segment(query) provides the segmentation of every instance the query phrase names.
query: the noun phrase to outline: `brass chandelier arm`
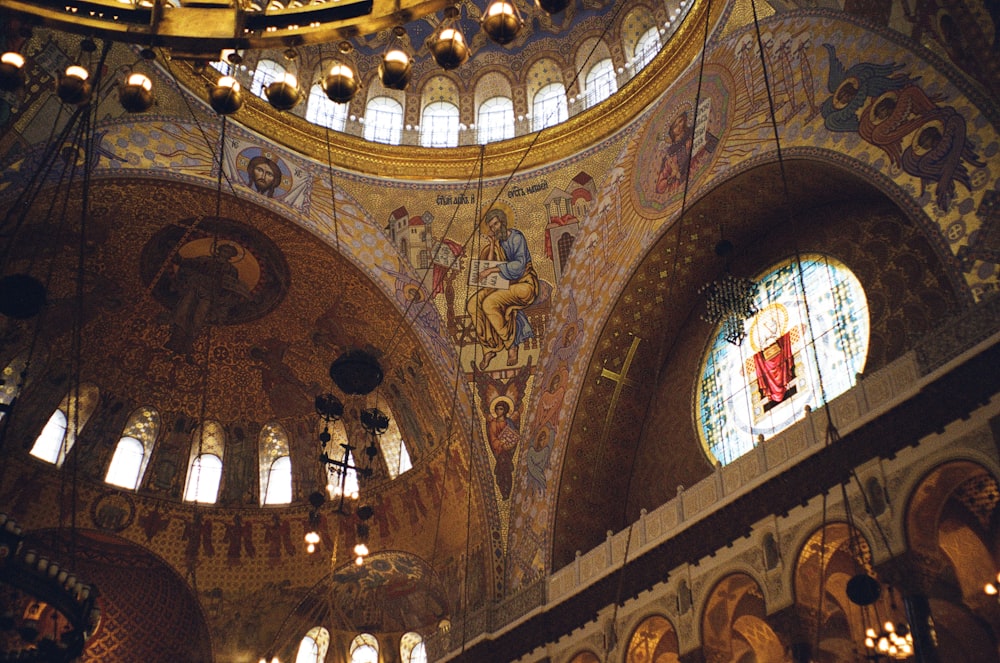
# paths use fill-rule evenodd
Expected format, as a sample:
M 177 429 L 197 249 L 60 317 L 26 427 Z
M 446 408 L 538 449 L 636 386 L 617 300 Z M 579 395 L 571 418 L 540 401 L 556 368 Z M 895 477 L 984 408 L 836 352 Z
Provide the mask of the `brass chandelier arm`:
M 86 35 L 97 35 L 117 41 L 167 47 L 178 57 L 216 59 L 221 49 L 274 49 L 336 41 L 355 34 L 370 34 L 390 28 L 397 23 L 401 12 L 408 17 L 417 18 L 442 10 L 449 5 L 448 0 L 340 0 L 281 9 L 255 7 L 248 0 L 209 0 L 181 3 L 176 7 L 161 0 L 134 0 L 124 3 L 113 0 L 73 0 L 69 2 L 10 0 L 0 0 L 0 9 L 31 16 L 44 25 Z

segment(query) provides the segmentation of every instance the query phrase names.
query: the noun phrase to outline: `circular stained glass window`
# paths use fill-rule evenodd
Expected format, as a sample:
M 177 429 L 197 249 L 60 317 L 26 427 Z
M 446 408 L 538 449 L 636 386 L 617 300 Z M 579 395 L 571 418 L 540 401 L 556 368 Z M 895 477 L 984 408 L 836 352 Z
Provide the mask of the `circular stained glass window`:
M 746 337 L 739 346 L 725 341 L 721 329 L 717 329 L 704 360 L 696 396 L 696 414 L 703 443 L 711 460 L 727 464 L 751 450 L 758 436 L 771 437 L 805 416 L 805 406 L 820 407 L 853 386 L 864 367 L 869 341 L 868 305 L 860 282 L 844 264 L 829 256 L 812 254 L 780 264 L 756 279 L 760 285 L 755 303 L 758 313 L 745 321 Z

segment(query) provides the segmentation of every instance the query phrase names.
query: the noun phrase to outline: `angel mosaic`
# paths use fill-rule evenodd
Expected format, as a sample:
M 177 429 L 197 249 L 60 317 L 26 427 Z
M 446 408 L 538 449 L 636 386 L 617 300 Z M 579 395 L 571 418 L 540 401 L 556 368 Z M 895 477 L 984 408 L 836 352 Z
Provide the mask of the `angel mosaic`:
M 956 195 L 956 181 L 971 191 L 972 184 L 968 166 L 980 168 L 985 166 L 968 137 L 966 120 L 954 107 L 942 104 L 943 96 L 927 94 L 918 84 L 919 79 L 900 72 L 903 65 L 894 63 L 882 64 L 863 62 L 845 68 L 831 44 L 823 44 L 829 55 L 828 88 L 832 95 L 823 102 L 821 109 L 826 129 L 837 132 L 856 132 L 863 140 L 885 152 L 892 164 L 921 181 L 921 196 L 929 184 L 935 185 L 935 202 L 940 210 L 948 210 Z
M 531 358 L 529 357 L 527 364 L 519 369 L 513 377 L 505 383 L 485 373 L 480 373 L 476 382 L 481 404 L 485 407 L 487 423 L 487 440 L 494 459 L 494 475 L 501 497 L 505 500 L 510 498 L 513 482 L 514 457 L 520 444 L 522 403 L 531 371 Z

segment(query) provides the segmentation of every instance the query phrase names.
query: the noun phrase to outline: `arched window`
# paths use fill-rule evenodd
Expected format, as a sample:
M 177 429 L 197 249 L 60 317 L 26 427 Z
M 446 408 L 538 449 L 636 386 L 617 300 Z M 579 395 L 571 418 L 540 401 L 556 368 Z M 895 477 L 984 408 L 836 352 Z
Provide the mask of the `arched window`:
M 262 505 L 269 504 L 289 504 L 292 500 L 292 471 L 287 434 L 281 426 L 270 422 L 262 428 L 259 437 L 260 479 L 260 500 Z
M 188 483 L 185 493 L 185 500 L 203 503 L 214 503 L 217 498 L 222 475 L 222 460 L 213 454 L 200 454 L 192 462 L 188 478 Z
M 757 435 L 772 436 L 804 417 L 806 405 L 816 409 L 851 387 L 864 367 L 869 343 L 869 321 L 866 297 L 859 281 L 846 266 L 829 256 L 815 254 L 782 263 L 756 279 L 760 287 L 754 304 L 759 312 L 744 323 L 746 337 L 739 346 L 726 341 L 720 328 L 712 341 L 705 358 L 696 397 L 702 440 L 712 460 L 726 464 L 753 449 Z
M 385 460 L 390 477 L 394 479 L 403 473 L 412 468 L 411 459 L 396 420 L 388 406 L 383 405 L 389 417 L 389 424 L 385 433 L 380 436 L 379 441 L 382 455 Z
M 636 43 L 635 51 L 633 61 L 633 66 L 635 71 L 641 70 L 652 60 L 659 51 L 661 47 L 660 36 L 658 28 L 654 26 L 645 31 Z
M 288 504 L 292 501 L 291 470 L 291 460 L 289 456 L 282 456 L 273 461 L 269 469 L 266 487 L 262 502 L 264 504 Z
M 130 437 L 122 437 L 118 442 L 105 478 L 105 482 L 114 485 L 133 490 L 137 487 L 145 454 L 142 443 L 137 439 Z
M 203 426 L 199 426 L 193 433 L 188 475 L 184 495 L 184 500 L 206 503 L 214 503 L 217 498 L 222 476 L 225 441 L 225 435 L 223 427 L 215 421 L 206 421 Z
M 412 632 L 408 632 L 401 637 L 400 646 L 401 659 L 402 663 L 427 663 L 427 658 L 426 649 L 422 638 L 418 633 Z
M 565 89 L 562 83 L 551 83 L 538 90 L 533 99 L 532 108 L 532 128 L 536 131 L 552 126 L 564 121 L 568 118 L 568 110 Z
M 608 58 L 596 63 L 587 73 L 584 86 L 587 107 L 593 106 L 607 98 L 617 91 L 617 81 L 612 60 Z
M 159 430 L 160 421 L 158 413 L 154 408 L 144 407 L 133 412 L 125 426 L 104 480 L 110 484 L 134 490 L 138 487 L 147 465 Z
M 438 101 L 429 104 L 424 108 L 421 121 L 421 144 L 425 147 L 453 147 L 458 145 L 459 119 L 459 108 L 450 102 Z
M 336 498 L 343 494 L 352 499 L 357 499 L 360 489 L 356 471 L 352 469 L 346 469 L 330 466 L 330 472 L 328 478 L 327 490 L 331 498 Z M 344 445 L 348 444 L 346 430 L 342 421 L 336 421 L 330 425 L 329 430 L 331 437 L 331 441 L 327 443 L 326 452 L 330 458 L 339 461 L 344 461 Z M 353 454 L 348 453 L 347 461 L 350 466 L 355 465 Z
M 15 400 L 22 386 L 22 374 L 26 368 L 27 360 L 27 355 L 19 355 L 12 360 L 2 371 L 0 383 L 0 420 L 2 420 Z
M 310 88 L 305 118 L 312 123 L 338 131 L 344 131 L 348 114 L 348 104 L 341 104 L 335 103 L 329 99 L 320 84 L 315 84 Z
M 378 643 L 375 637 L 370 634 L 365 633 L 357 636 L 352 642 L 350 648 L 350 663 L 378 663 Z
M 379 96 L 368 100 L 364 120 L 365 127 L 364 132 L 364 139 L 371 141 L 397 145 L 401 142 L 403 121 L 403 107 L 399 102 L 389 97 Z
M 329 646 L 330 638 L 329 632 L 324 627 L 314 627 L 305 635 L 299 646 L 295 660 L 295 663 L 323 663 Z
M 79 388 L 79 408 L 75 407 L 78 399 L 68 394 L 53 413 L 35 442 L 30 452 L 32 456 L 61 467 L 75 442 L 77 433 L 82 431 L 96 408 L 99 396 L 99 390 L 95 385 L 83 384 Z
M 514 117 L 513 102 L 509 97 L 496 96 L 488 99 L 481 104 L 478 110 L 477 123 L 478 130 L 477 134 L 478 142 L 482 144 L 514 138 Z
M 280 78 L 285 72 L 285 68 L 273 60 L 263 59 L 258 62 L 252 77 L 251 86 L 251 92 L 260 97 L 264 97 L 266 87 L 272 82 Z

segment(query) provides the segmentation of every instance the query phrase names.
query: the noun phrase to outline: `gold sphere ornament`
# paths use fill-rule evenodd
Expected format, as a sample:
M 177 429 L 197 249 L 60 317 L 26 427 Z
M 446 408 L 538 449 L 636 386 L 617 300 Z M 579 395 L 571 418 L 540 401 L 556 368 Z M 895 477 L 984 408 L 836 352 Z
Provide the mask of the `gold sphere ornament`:
M 24 71 L 25 58 L 17 52 L 9 51 L 0 55 L 0 90 L 8 92 L 13 92 L 23 87 L 26 79 Z
M 235 113 L 242 107 L 243 103 L 242 93 L 240 83 L 230 76 L 222 76 L 213 87 L 209 90 L 209 102 L 214 111 L 220 115 L 229 115 Z
M 517 36 L 523 26 L 523 19 L 512 0 L 494 0 L 487 8 L 480 22 L 481 28 L 492 41 L 500 45 L 505 45 L 512 42 Z
M 335 103 L 345 104 L 351 101 L 359 88 L 359 82 L 352 68 L 346 64 L 338 62 L 332 65 L 321 81 L 321 85 L 327 97 Z
M 395 48 L 385 53 L 378 71 L 380 80 L 387 89 L 404 90 L 409 82 L 412 71 L 412 60 L 406 52 L 399 48 Z
M 78 105 L 89 101 L 92 93 L 92 86 L 89 80 L 89 72 L 80 65 L 70 65 L 62 75 L 57 78 L 57 94 L 64 103 Z
M 450 6 L 445 9 L 443 21 L 433 40 L 427 45 L 437 65 L 446 70 L 453 70 L 466 62 L 469 58 L 470 50 L 462 32 L 457 25 L 461 10 L 454 6 Z
M 566 9 L 569 5 L 569 0 L 535 0 L 538 7 L 550 15 L 558 13 Z
M 301 92 L 298 86 L 296 77 L 292 74 L 288 73 L 284 73 L 276 80 L 270 83 L 265 89 L 265 94 L 271 106 L 280 111 L 290 110 L 298 103 L 301 97 Z
M 119 88 L 119 101 L 125 111 L 131 113 L 139 113 L 147 111 L 153 104 L 152 82 L 146 75 L 133 71 Z

